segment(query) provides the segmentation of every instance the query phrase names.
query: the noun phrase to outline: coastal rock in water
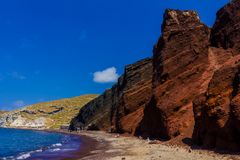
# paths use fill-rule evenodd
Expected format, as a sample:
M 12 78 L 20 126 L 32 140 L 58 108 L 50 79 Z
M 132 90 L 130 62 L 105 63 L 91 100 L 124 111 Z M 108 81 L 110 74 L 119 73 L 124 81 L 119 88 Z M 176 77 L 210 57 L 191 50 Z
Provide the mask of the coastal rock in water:
M 149 100 L 151 94 L 152 84 L 152 59 L 146 59 L 127 66 L 125 69 L 124 75 L 120 77 L 117 83 L 109 90 L 105 91 L 105 93 L 94 100 L 90 102 L 81 109 L 79 115 L 73 119 L 71 124 L 70 129 L 74 130 L 79 129 L 102 130 L 121 133 L 126 133 L 133 134 L 140 121 L 142 120 L 143 113 L 143 109 L 145 105 Z
M 154 47 L 153 68 L 154 66 L 153 85 L 153 95 L 150 102 L 146 107 L 144 111 L 144 118 L 135 135 L 140 135 L 144 137 L 148 137 L 168 140 L 181 134 L 186 134 L 191 135 L 194 122 L 194 117 L 192 111 L 192 102 L 195 97 L 207 89 L 207 85 L 213 73 L 215 68 L 209 60 L 208 52 L 210 30 L 207 26 L 200 22 L 200 20 L 196 12 L 192 11 L 166 10 L 162 27 L 162 35 L 158 42 Z

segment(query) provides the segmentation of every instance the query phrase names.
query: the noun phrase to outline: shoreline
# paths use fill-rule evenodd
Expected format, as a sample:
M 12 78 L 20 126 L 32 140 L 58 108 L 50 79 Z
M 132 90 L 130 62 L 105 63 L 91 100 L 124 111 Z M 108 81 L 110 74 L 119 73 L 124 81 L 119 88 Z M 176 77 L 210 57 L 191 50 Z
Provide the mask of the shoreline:
M 200 149 L 193 149 L 189 146 L 173 145 L 169 143 L 165 143 L 160 141 L 153 141 L 140 139 L 137 137 L 126 136 L 112 133 L 108 133 L 101 131 L 91 131 L 69 132 L 59 130 L 58 133 L 62 133 L 76 135 L 83 137 L 88 138 L 95 140 L 95 148 L 91 148 L 90 150 L 86 150 L 86 154 L 77 159 L 86 160 L 140 160 L 138 159 L 145 160 L 184 160 L 182 159 L 191 160 L 199 159 L 216 160 L 240 160 L 240 156 L 231 154 L 223 154 L 217 153 L 213 151 Z
M 53 134 L 60 134 L 70 136 L 78 137 L 77 140 L 80 146 L 79 148 L 72 148 L 75 150 L 70 150 L 65 153 L 59 153 L 59 155 L 53 158 L 57 158 L 59 160 L 77 160 L 83 158 L 87 156 L 91 156 L 93 154 L 90 152 L 98 149 L 102 149 L 107 146 L 106 143 L 102 143 L 102 146 L 96 139 L 83 135 L 79 134 L 76 132 L 70 132 L 62 130 L 43 129 L 24 128 L 12 128 L 0 127 L 4 129 L 18 130 L 22 130 L 38 132 L 43 132 Z M 51 156 L 46 153 L 47 154 L 39 155 L 41 156 L 34 154 L 30 157 L 25 158 L 30 160 L 35 159 L 52 159 L 53 157 Z M 25 153 L 27 154 L 30 152 L 34 153 L 34 151 L 30 151 Z M 70 143 L 68 144 L 73 144 L 71 143 Z
M 193 149 L 189 146 L 174 145 L 169 143 L 165 143 L 160 141 L 153 141 L 140 139 L 137 137 L 133 137 L 116 134 L 112 133 L 108 133 L 101 131 L 89 131 L 71 132 L 64 130 L 52 130 L 48 129 L 42 130 L 31 129 L 21 128 L 13 128 L 16 129 L 20 129 L 46 132 L 63 134 L 73 136 L 79 136 L 80 138 L 81 147 L 77 150 L 72 152 L 67 152 L 73 156 L 69 158 L 57 157 L 55 158 L 62 160 L 140 160 L 138 159 L 145 160 L 180 160 L 184 159 L 189 160 L 201 159 L 214 160 L 240 160 L 240 156 L 231 154 L 220 154 L 213 151 L 206 150 L 200 149 Z
M 84 159 L 84 158 L 93 156 L 97 153 L 94 151 L 101 150 L 106 150 L 109 146 L 109 144 L 105 141 L 93 138 L 89 136 L 85 135 L 84 135 L 80 132 L 74 132 L 76 131 L 71 132 L 64 130 L 52 130 L 46 129 L 48 130 L 40 130 L 42 131 L 52 133 L 58 133 L 72 136 L 76 136 L 80 137 L 80 143 L 82 144 L 79 150 L 74 151 L 73 153 L 76 158 L 70 158 L 64 159 L 63 157 L 63 160 L 75 160 Z M 60 159 L 62 158 L 60 157 L 56 157 Z

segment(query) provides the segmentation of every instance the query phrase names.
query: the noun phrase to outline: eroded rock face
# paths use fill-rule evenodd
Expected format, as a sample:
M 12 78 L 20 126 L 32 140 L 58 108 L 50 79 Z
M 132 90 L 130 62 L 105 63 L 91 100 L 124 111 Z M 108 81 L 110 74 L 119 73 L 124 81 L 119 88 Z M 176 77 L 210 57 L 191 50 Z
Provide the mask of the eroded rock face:
M 193 138 L 196 144 L 201 145 L 205 147 L 219 148 L 224 149 L 239 149 L 240 145 L 239 136 L 240 132 L 239 127 L 239 112 L 239 82 L 240 64 L 237 60 L 231 64 L 224 66 L 217 71 L 211 81 L 208 88 L 207 92 L 199 96 L 194 102 L 194 111 L 195 119 L 196 123 L 194 131 Z
M 239 45 L 240 39 L 240 0 L 234 0 L 221 9 L 217 14 L 217 19 L 211 34 L 211 45 L 215 47 L 213 50 L 222 61 L 219 68 L 215 73 L 209 84 L 207 91 L 196 98 L 193 107 L 196 122 L 193 135 L 193 139 L 196 144 L 206 147 L 219 148 L 224 149 L 239 150 L 240 146 L 239 129 L 240 123 L 240 102 L 239 85 L 240 81 L 239 72 L 240 49 Z
M 137 135 L 141 135 L 147 137 L 165 139 L 170 139 L 186 132 L 190 131 L 193 126 L 194 120 L 192 110 L 192 100 L 207 88 L 207 83 L 211 77 L 212 72 L 215 70 L 213 66 L 211 70 L 207 71 L 210 65 L 208 62 L 208 57 L 209 35 L 210 35 L 209 28 L 200 22 L 199 18 L 196 12 L 192 11 L 166 10 L 164 17 L 164 21 L 162 27 L 162 35 L 154 49 L 154 53 L 153 64 L 154 68 L 153 85 L 153 94 L 152 99 L 145 109 L 144 114 L 144 118 L 136 133 Z
M 101 130 L 122 133 L 127 133 L 131 134 L 135 132 L 135 130 L 139 123 L 142 119 L 144 105 L 149 101 L 151 93 L 152 87 L 152 59 L 145 59 L 143 60 L 131 65 L 128 65 L 125 69 L 124 75 L 120 77 L 117 83 L 112 88 L 96 99 L 87 104 L 83 109 L 81 109 L 79 114 L 72 122 L 70 128 L 74 130 L 78 129 Z
M 152 70 L 153 72 L 152 63 L 152 59 L 145 59 L 147 60 L 140 61 L 134 64 L 129 65 L 125 68 L 125 72 L 123 78 L 118 82 L 120 82 L 117 87 L 118 89 L 117 93 L 118 93 L 117 97 L 114 102 L 112 118 L 112 131 L 114 132 L 133 133 L 141 120 L 143 115 L 143 109 L 146 103 L 148 103 L 151 95 L 152 87 Z

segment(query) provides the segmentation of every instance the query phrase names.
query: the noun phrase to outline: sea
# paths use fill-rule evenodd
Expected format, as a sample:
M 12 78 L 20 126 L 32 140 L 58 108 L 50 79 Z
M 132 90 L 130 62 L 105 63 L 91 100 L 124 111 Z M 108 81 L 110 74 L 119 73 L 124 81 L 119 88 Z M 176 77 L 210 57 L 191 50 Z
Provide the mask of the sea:
M 0 160 L 25 160 L 25 159 L 29 160 L 33 159 L 40 160 L 48 160 L 70 159 L 74 158 L 74 153 L 80 150 L 81 146 L 81 137 L 72 135 L 50 132 L 38 131 L 28 130 L 10 129 L 0 128 Z

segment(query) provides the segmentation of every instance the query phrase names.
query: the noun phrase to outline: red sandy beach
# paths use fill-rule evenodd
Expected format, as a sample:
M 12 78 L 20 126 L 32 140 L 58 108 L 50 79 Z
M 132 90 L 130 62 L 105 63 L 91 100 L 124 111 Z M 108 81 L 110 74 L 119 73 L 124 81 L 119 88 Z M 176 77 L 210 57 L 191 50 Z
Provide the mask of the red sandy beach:
M 68 159 L 91 160 L 174 160 L 194 160 L 198 159 L 205 160 L 240 160 L 239 154 L 232 155 L 234 154 L 220 154 L 213 151 L 201 150 L 192 150 L 189 146 L 171 145 L 169 143 L 165 143 L 158 141 L 154 141 L 139 139 L 141 138 L 123 136 L 115 134 L 110 134 L 103 132 L 93 132 L 85 131 L 77 132 L 55 131 L 50 132 L 58 132 L 66 134 L 78 135 L 81 136 L 83 147 L 77 152 L 73 153 L 75 158 L 68 158 Z M 62 159 L 59 156 L 58 159 Z

